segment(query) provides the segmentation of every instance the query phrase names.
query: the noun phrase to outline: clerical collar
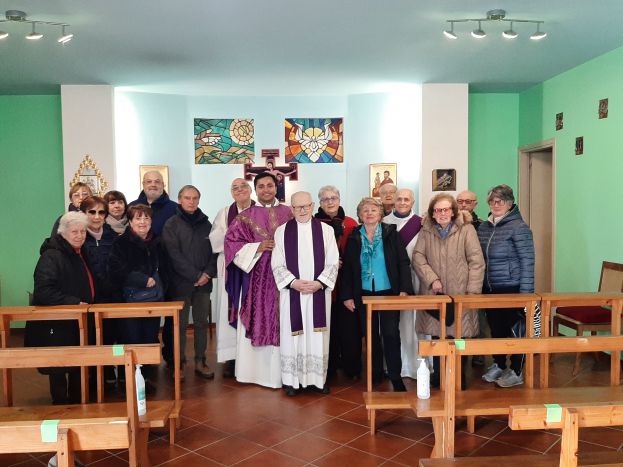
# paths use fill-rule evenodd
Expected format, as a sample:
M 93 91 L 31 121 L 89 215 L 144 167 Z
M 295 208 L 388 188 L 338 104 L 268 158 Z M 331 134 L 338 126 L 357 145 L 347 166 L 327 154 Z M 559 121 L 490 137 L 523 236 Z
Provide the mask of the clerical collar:
M 401 218 L 401 219 L 409 217 L 413 213 L 409 212 L 408 213 L 403 215 L 399 213 L 395 210 L 393 212 L 394 217 Z
M 259 200 L 259 204 L 263 207 L 267 208 L 270 207 L 274 207 L 278 205 L 279 205 L 279 201 L 275 198 L 273 202 L 270 204 L 265 204 L 260 201 Z

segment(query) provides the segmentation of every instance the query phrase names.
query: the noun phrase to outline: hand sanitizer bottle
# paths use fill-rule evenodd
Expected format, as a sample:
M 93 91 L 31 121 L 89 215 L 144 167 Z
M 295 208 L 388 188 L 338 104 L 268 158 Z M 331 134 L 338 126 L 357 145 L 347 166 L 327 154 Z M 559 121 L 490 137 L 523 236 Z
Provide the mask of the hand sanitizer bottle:
M 141 416 L 146 414 L 146 406 L 145 385 L 145 381 L 140 369 L 142 365 L 138 364 L 136 365 L 135 376 L 136 393 L 137 401 L 137 407 L 138 415 Z
M 426 360 L 421 357 L 419 366 L 417 370 L 417 397 L 420 399 L 430 399 L 430 372 L 426 364 Z

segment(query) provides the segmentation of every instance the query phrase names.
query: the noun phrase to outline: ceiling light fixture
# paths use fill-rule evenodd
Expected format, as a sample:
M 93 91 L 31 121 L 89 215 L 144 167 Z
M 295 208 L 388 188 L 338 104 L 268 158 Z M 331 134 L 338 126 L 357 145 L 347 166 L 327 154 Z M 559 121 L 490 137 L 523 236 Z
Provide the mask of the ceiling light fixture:
M 545 22 L 540 20 L 516 19 L 506 18 L 506 11 L 501 9 L 487 11 L 485 18 L 476 18 L 454 19 L 446 20 L 451 26 L 450 31 L 446 30 L 442 31 L 448 39 L 455 39 L 459 36 L 454 32 L 454 23 L 478 23 L 478 28 L 473 30 L 471 34 L 474 38 L 481 39 L 487 36 L 482 27 L 482 22 L 510 22 L 510 28 L 502 32 L 502 37 L 509 39 L 514 39 L 518 37 L 518 33 L 513 28 L 513 23 L 529 23 L 536 24 L 537 28 L 536 32 L 529 37 L 533 40 L 540 40 L 547 36 L 547 33 L 540 31 L 540 25 Z
M 508 39 L 515 39 L 518 35 L 513 29 L 513 22 L 511 22 L 510 29 L 503 31 L 502 36 Z
M 451 29 L 448 31 L 449 30 L 444 30 L 444 32 L 443 32 L 446 37 L 453 40 L 458 38 L 458 37 L 454 32 L 454 22 L 452 21 L 450 21 L 451 25 Z
M 33 21 L 32 26 L 32 32 L 24 37 L 29 40 L 38 40 L 42 38 L 44 34 L 38 33 L 35 30 L 35 24 Z
M 62 36 L 57 40 L 60 44 L 64 44 L 68 42 L 73 38 L 73 34 L 65 32 L 70 25 L 66 23 L 55 22 L 39 20 L 31 20 L 27 19 L 26 13 L 20 10 L 7 10 L 5 13 L 5 19 L 0 19 L 0 23 L 17 23 L 30 24 L 32 27 L 31 32 L 25 36 L 26 39 L 31 40 L 40 40 L 43 36 L 42 32 L 36 32 L 36 26 L 40 25 L 49 26 L 60 26 L 62 30 Z M 0 39 L 4 39 L 9 36 L 9 32 L 5 31 L 0 31 Z
M 537 31 L 533 34 L 530 37 L 531 40 L 540 40 L 546 37 L 547 35 L 547 33 L 543 32 L 540 31 L 540 23 L 537 23 Z
M 471 34 L 474 38 L 481 39 L 485 37 L 486 37 L 486 33 L 482 30 L 481 23 L 482 22 L 478 21 L 478 29 L 473 30 L 471 33 Z

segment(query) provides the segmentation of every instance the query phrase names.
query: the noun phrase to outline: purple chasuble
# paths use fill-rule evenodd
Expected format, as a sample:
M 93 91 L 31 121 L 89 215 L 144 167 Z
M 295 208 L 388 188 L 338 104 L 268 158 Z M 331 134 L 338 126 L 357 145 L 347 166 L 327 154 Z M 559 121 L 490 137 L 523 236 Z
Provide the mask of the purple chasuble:
M 227 218 L 227 226 L 229 227 L 235 218 L 239 213 L 239 211 L 236 202 L 234 202 L 229 208 Z M 255 201 L 251 199 L 251 206 L 255 206 Z
M 233 262 L 234 257 L 241 248 L 250 243 L 258 243 L 264 240 L 274 239 L 275 229 L 292 218 L 291 208 L 281 205 L 267 208 L 255 205 L 240 213 L 231 223 L 226 233 L 224 245 L 225 263 L 227 270 L 225 287 L 232 304 L 229 315 L 230 323 L 235 322 L 237 315 L 245 328 L 245 336 L 250 339 L 253 346 L 279 345 L 279 316 L 278 293 L 271 266 L 272 251 L 264 251 L 249 274 L 240 270 Z
M 286 223 L 284 234 L 284 249 L 287 269 L 298 279 L 300 278 L 299 267 L 298 238 L 298 222 L 293 219 Z M 323 232 L 321 222 L 317 219 L 311 217 L 311 224 L 314 265 L 314 280 L 317 280 L 324 269 L 325 258 Z M 299 335 L 303 334 L 302 311 L 301 309 L 300 292 L 290 287 L 289 293 L 290 303 L 290 318 L 292 335 Z M 313 325 L 314 331 L 326 331 L 326 306 L 324 289 L 320 289 L 314 293 L 312 298 L 313 304 Z
M 402 227 L 398 233 L 405 247 L 408 245 L 419 232 L 422 226 L 422 219 L 417 215 L 413 215 Z

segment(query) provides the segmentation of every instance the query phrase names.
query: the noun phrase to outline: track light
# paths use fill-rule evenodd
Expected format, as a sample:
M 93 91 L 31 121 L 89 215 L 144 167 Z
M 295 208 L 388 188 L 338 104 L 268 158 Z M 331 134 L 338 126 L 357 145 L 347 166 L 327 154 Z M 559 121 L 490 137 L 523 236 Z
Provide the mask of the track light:
M 454 32 L 454 22 L 450 20 L 451 28 L 448 32 L 448 30 L 444 30 L 444 32 L 443 32 L 446 37 L 453 40 L 457 39 L 458 37 Z
M 502 33 L 502 36 L 508 39 L 515 39 L 518 35 L 513 29 L 513 22 L 511 22 L 510 29 L 507 30 Z
M 31 32 L 25 36 L 26 39 L 31 40 L 40 40 L 43 36 L 42 32 L 36 32 L 36 27 L 40 25 L 47 26 L 60 26 L 62 29 L 62 34 L 56 41 L 63 45 L 73 39 L 73 33 L 66 33 L 65 28 L 70 26 L 69 24 L 39 20 L 33 20 L 27 19 L 26 13 L 20 10 L 7 10 L 5 13 L 5 19 L 0 19 L 0 23 L 15 23 L 30 24 L 32 28 Z M 5 31 L 0 31 L 0 40 L 8 37 L 9 33 Z
M 537 31 L 533 34 L 530 37 L 531 40 L 536 40 L 534 41 L 540 40 L 546 37 L 547 35 L 547 33 L 543 32 L 540 31 L 540 23 L 537 23 Z
M 480 21 L 478 21 L 478 29 L 473 30 L 471 33 L 471 34 L 474 38 L 481 39 L 485 37 L 486 37 L 486 33 L 482 30 Z
M 62 35 L 57 40 L 58 43 L 65 44 L 70 41 L 71 41 L 74 35 L 72 33 L 66 34 L 65 27 L 67 26 L 63 25 L 62 28 Z
M 514 23 L 532 23 L 537 25 L 537 31 L 529 37 L 533 40 L 540 40 L 548 35 L 540 30 L 540 24 L 545 23 L 540 20 L 516 19 L 506 18 L 506 11 L 498 9 L 487 11 L 485 18 L 475 18 L 451 19 L 445 20 L 451 24 L 451 30 L 444 30 L 443 33 L 448 39 L 457 39 L 458 35 L 454 31 L 454 23 L 469 23 L 471 22 L 478 23 L 478 28 L 471 32 L 472 37 L 479 39 L 486 37 L 486 33 L 482 28 L 482 22 L 510 22 L 510 28 L 502 32 L 502 36 L 507 39 L 514 39 L 518 37 L 518 33 L 513 28 Z
M 42 38 L 43 36 L 43 34 L 41 33 L 37 33 L 35 30 L 35 24 L 33 21 L 32 26 L 32 32 L 24 37 L 29 40 L 38 40 Z

